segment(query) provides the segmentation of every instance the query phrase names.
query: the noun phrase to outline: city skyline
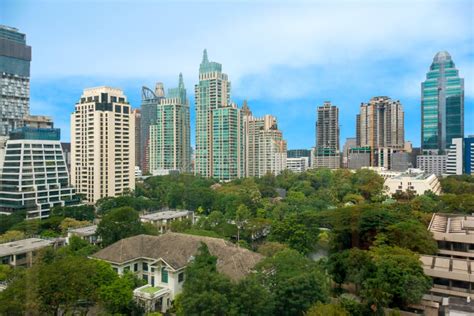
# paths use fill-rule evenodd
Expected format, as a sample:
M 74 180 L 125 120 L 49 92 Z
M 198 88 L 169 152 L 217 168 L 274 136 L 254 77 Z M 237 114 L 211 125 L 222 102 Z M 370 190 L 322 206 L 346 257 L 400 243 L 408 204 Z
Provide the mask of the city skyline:
M 52 31 L 62 20 L 60 13 L 66 11 L 73 16 L 83 14 L 82 8 L 73 12 L 61 4 L 43 3 L 46 15 L 56 15 L 58 23 L 44 22 L 29 18 L 35 11 L 35 4 L 4 1 L 6 10 L 0 14 L 1 23 L 19 28 L 33 48 L 31 84 L 31 113 L 51 115 L 62 131 L 62 141 L 68 141 L 69 129 L 68 118 L 81 91 L 86 87 L 106 85 L 123 89 L 134 109 L 140 107 L 141 86 L 153 86 L 157 82 L 164 82 L 165 86 L 174 86 L 176 73 L 183 72 L 186 86 L 193 87 L 198 81 L 198 67 L 202 49 L 207 48 L 213 58 L 223 64 L 223 72 L 228 74 L 232 82 L 232 100 L 239 105 L 247 99 L 255 115 L 260 116 L 270 113 L 279 119 L 279 127 L 285 134 L 289 149 L 311 147 L 314 143 L 314 123 L 316 106 L 328 100 L 340 107 L 341 143 L 348 137 L 355 136 L 355 117 L 361 103 L 375 96 L 384 95 L 402 102 L 406 115 L 406 139 L 419 147 L 421 135 L 420 86 L 437 51 L 447 50 L 455 61 L 461 77 L 465 78 L 465 118 L 474 115 L 472 107 L 474 97 L 472 79 L 474 72 L 473 29 L 468 25 L 472 17 L 472 2 L 456 0 L 451 7 L 442 6 L 443 2 L 417 2 L 412 10 L 403 9 L 403 5 L 388 4 L 376 6 L 366 2 L 355 8 L 346 2 L 339 2 L 341 8 L 331 15 L 336 20 L 351 14 L 361 21 L 375 14 L 389 14 L 378 32 L 366 22 L 324 30 L 322 22 L 308 22 L 309 16 L 322 17 L 323 13 L 334 8 L 330 5 L 302 3 L 293 7 L 281 3 L 269 5 L 240 3 L 239 10 L 234 12 L 232 3 L 213 4 L 220 20 L 229 17 L 237 18 L 239 13 L 248 12 L 252 6 L 256 9 L 245 20 L 258 31 L 267 32 L 272 19 L 277 18 L 285 30 L 279 33 L 269 32 L 264 38 L 251 34 L 251 26 L 245 26 L 236 34 L 234 29 L 228 31 L 229 22 L 224 23 L 222 30 L 209 29 L 211 23 L 203 22 L 193 30 L 188 29 L 194 18 L 173 30 L 174 37 L 181 38 L 188 32 L 184 48 L 172 54 L 175 44 L 164 31 L 158 35 L 170 43 L 171 48 L 148 48 L 145 38 L 153 39 L 158 29 L 167 23 L 165 17 L 153 26 L 136 19 L 146 20 L 147 13 L 143 1 L 136 4 L 136 12 L 129 17 L 137 25 L 129 25 L 121 36 L 115 35 L 109 28 L 94 30 L 95 36 L 85 35 L 78 26 L 64 23 L 66 36 Z M 104 57 L 94 54 L 96 64 L 89 64 L 93 55 L 83 49 L 98 43 L 100 37 L 105 45 L 121 39 L 117 44 L 121 49 Z M 194 96 L 190 94 L 192 145 L 195 146 L 195 107 Z M 189 12 L 205 10 L 207 4 L 193 5 L 181 3 L 186 9 L 183 16 L 189 16 Z M 410 20 L 417 17 L 423 20 L 440 19 L 436 25 L 411 24 Z M 150 6 L 165 12 L 173 12 L 180 4 L 167 3 L 158 7 Z M 473 123 L 466 118 L 465 135 L 474 134 Z M 196 40 L 192 37 L 200 31 L 207 33 L 206 39 Z M 92 27 L 99 16 L 92 9 L 90 17 Z M 349 38 L 356 30 L 360 35 L 360 43 Z M 126 47 L 132 41 L 135 49 L 128 57 Z M 117 5 L 117 15 L 128 6 L 125 2 Z M 301 22 L 291 26 L 297 14 L 301 14 Z M 224 35 L 222 43 L 215 43 L 215 37 Z M 108 5 L 93 3 L 94 7 L 101 8 Z M 422 9 L 421 17 L 415 14 L 416 9 Z M 40 34 L 50 31 L 51 38 Z M 404 23 L 400 26 L 398 18 L 403 18 Z M 352 48 L 350 56 L 346 52 L 348 47 Z M 120 26 L 118 32 L 125 30 Z

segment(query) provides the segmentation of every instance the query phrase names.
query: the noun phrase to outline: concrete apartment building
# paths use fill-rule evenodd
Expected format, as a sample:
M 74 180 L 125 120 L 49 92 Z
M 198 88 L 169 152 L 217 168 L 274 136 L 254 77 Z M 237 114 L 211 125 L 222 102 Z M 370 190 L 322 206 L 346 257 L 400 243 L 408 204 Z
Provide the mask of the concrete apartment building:
M 446 168 L 448 156 L 446 155 L 428 154 L 430 155 L 417 155 L 416 160 L 417 169 L 422 169 L 425 173 L 434 174 L 440 176 L 446 173 Z
M 325 101 L 323 105 L 317 108 L 316 133 L 316 141 L 314 161 L 312 168 L 326 168 L 335 169 L 340 168 L 341 161 L 339 141 L 340 130 L 339 125 L 339 111 L 337 106 L 332 105 L 330 101 Z
M 471 297 L 474 293 L 474 216 L 470 215 L 448 214 L 435 213 L 432 217 L 428 230 L 433 234 L 433 238 L 437 241 L 439 250 L 437 255 L 433 256 L 423 255 L 421 258 L 425 274 L 433 278 L 433 286 L 430 292 L 444 297 L 460 297 L 464 298 Z M 473 306 L 470 312 L 474 312 Z
M 26 35 L 19 32 L 16 28 L 0 25 L 0 136 L 8 136 L 9 132 L 14 130 L 23 126 L 23 120 L 25 116 L 29 115 L 30 87 L 30 74 L 31 52 L 31 47 L 26 44 Z
M 246 176 L 261 177 L 268 173 L 277 175 L 287 168 L 287 146 L 286 142 L 283 138 L 283 133 L 278 129 L 277 120 L 273 115 L 265 115 L 260 118 L 254 117 L 248 107 L 245 101 L 241 109 L 244 113 L 244 121 L 246 157 Z
M 356 139 L 357 147 L 370 148 L 370 165 L 373 166 L 390 168 L 390 155 L 395 152 L 404 150 L 404 113 L 400 101 L 391 99 L 385 96 L 374 97 L 367 103 L 362 103 L 360 107 L 360 113 L 356 118 Z
M 197 253 L 201 243 L 205 243 L 208 247 L 210 254 L 217 257 L 217 271 L 225 275 L 235 282 L 246 276 L 264 256 L 233 244 L 222 239 L 175 233 L 168 232 L 158 236 L 140 235 L 123 239 L 103 249 L 90 257 L 110 263 L 113 269 L 119 274 L 130 271 L 136 274 L 139 278 L 145 280 L 147 284 L 134 290 L 134 299 L 148 312 L 155 311 L 166 312 L 177 295 L 182 292 L 183 285 L 186 280 L 186 267 Z
M 94 203 L 99 199 L 105 197 L 112 197 L 135 189 L 135 119 L 130 105 L 122 90 L 108 87 L 98 87 L 85 89 L 71 116 L 71 182 L 76 188 L 78 193 L 84 194 L 86 202 Z

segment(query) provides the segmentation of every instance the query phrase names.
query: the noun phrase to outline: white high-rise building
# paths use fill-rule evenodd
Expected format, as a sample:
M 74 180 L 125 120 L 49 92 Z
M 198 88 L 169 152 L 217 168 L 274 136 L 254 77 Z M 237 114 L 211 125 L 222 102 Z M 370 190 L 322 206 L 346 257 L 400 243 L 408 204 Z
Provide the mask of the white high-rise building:
M 85 89 L 71 116 L 71 182 L 76 188 L 78 193 L 84 194 L 86 200 L 90 203 L 94 203 L 99 199 L 105 197 L 112 197 L 135 189 L 135 118 L 130 105 L 122 90 L 108 87 L 98 87 Z
M 446 174 L 453 175 L 463 175 L 463 138 L 453 138 L 452 143 L 449 148 L 447 153 L 446 170 Z

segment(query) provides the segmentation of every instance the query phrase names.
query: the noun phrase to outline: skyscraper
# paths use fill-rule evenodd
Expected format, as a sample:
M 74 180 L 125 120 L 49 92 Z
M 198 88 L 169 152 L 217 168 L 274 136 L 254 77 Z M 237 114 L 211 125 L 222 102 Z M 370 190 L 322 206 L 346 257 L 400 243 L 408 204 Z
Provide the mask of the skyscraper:
M 29 108 L 30 90 L 29 86 L 30 76 L 31 47 L 26 44 L 26 38 L 25 34 L 18 32 L 18 29 L 0 25 L 0 122 L 0 136 L 7 136 L 10 131 L 23 126 L 23 118 L 29 114 Z
M 436 54 L 426 76 L 426 80 L 421 85 L 422 100 L 421 103 L 422 127 L 422 134 L 421 145 L 423 153 L 428 154 L 444 154 L 451 144 L 453 138 L 464 138 L 464 79 L 459 77 L 459 73 L 449 53 L 445 51 L 441 51 Z
M 71 181 L 79 193 L 84 194 L 86 200 L 90 203 L 94 203 L 102 197 L 112 197 L 135 189 L 135 119 L 130 105 L 122 90 L 108 87 L 98 87 L 85 89 L 71 116 Z
M 149 172 L 149 155 L 150 133 L 150 126 L 156 122 L 158 106 L 160 102 L 164 97 L 164 88 L 162 83 L 157 83 L 154 91 L 146 87 L 142 87 L 142 101 L 140 110 L 141 114 L 140 129 L 140 156 L 141 160 L 138 164 L 144 174 Z
M 287 149 L 287 143 L 283 138 L 283 134 L 278 128 L 276 118 L 271 115 L 265 115 L 260 118 L 253 117 L 252 113 L 248 107 L 245 101 L 242 109 L 245 114 L 244 118 L 245 124 L 246 172 L 247 176 L 261 177 L 268 173 L 277 175 L 286 169 Z
M 404 113 L 400 101 L 391 99 L 385 96 L 373 97 L 368 103 L 362 103 L 360 107 L 360 114 L 357 115 L 356 123 L 357 127 L 357 147 L 370 147 L 371 153 L 371 166 L 389 167 L 390 164 L 389 159 L 390 154 L 395 151 L 403 151 L 404 147 Z
M 316 147 L 314 153 L 315 154 L 313 167 L 317 168 L 322 167 L 334 169 L 340 167 L 339 138 L 339 109 L 329 101 L 325 101 L 323 105 L 317 108 L 316 133 Z
M 226 74 L 222 73 L 222 65 L 208 60 L 207 51 L 204 49 L 203 58 L 199 70 L 199 82 L 195 87 L 196 119 L 196 130 L 195 173 L 207 177 L 213 177 L 217 179 L 226 181 L 245 176 L 244 155 L 245 151 L 243 115 L 241 111 L 235 104 L 230 102 L 230 94 L 231 86 Z
M 190 123 L 189 102 L 187 97 L 182 75 L 180 73 L 179 78 L 179 83 L 177 88 L 169 89 L 166 98 L 161 98 L 157 108 L 157 115 L 154 123 L 150 125 L 149 154 L 149 171 L 153 174 L 162 174 L 174 170 L 181 172 L 189 172 L 191 164 L 190 141 Z

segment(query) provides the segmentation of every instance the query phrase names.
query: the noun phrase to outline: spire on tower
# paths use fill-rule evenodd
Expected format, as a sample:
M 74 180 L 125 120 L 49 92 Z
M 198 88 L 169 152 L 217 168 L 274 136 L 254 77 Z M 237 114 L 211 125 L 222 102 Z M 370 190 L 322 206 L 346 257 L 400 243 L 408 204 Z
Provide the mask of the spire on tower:
M 207 49 L 204 49 L 203 54 L 202 64 L 203 63 L 207 63 L 209 62 L 207 53 Z

